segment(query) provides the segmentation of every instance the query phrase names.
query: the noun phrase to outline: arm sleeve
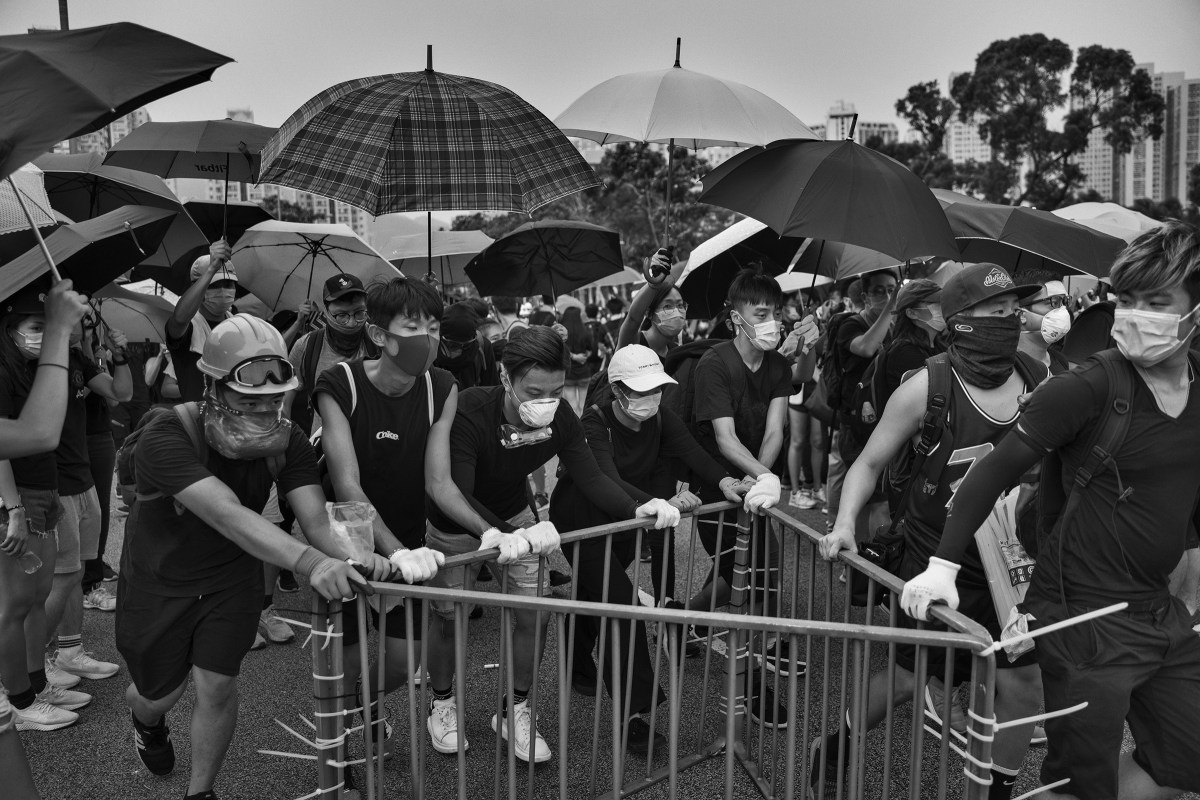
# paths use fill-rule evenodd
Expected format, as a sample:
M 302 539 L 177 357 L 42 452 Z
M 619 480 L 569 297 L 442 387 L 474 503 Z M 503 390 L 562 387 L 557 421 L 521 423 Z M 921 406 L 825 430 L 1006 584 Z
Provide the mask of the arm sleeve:
M 455 418 L 450 436 L 451 466 L 451 477 L 466 500 L 481 518 L 501 531 L 510 532 L 516 529 L 505 520 L 497 516 L 474 496 L 474 488 L 478 448 L 487 444 L 479 441 L 480 431 L 477 421 L 469 419 L 467 414 L 459 413 Z
M 667 456 L 677 458 L 688 466 L 707 485 L 715 486 L 729 474 L 697 442 L 680 418 L 671 409 L 661 408 L 659 414 L 663 428 L 661 454 Z
M 634 512 L 639 505 L 633 498 L 601 470 L 584 436 L 582 426 L 567 407 L 566 414 L 560 412 L 556 417 L 555 423 L 563 434 L 558 454 L 561 461 L 571 474 L 579 489 L 593 504 L 617 519 L 628 519 L 634 517 Z
M 1071 443 L 1084 431 L 1091 428 L 1099 415 L 1100 407 L 1107 395 L 1107 385 L 1095 385 L 1098 379 L 1103 380 L 1105 375 L 1103 367 L 1097 364 L 1075 372 L 1062 373 L 1036 388 L 1016 427 L 1016 431 L 1032 449 L 1046 453 Z
M 649 501 L 653 496 L 636 486 L 623 480 L 618 471 L 614 459 L 614 448 L 611 438 L 611 432 L 605 423 L 601 412 L 589 408 L 584 413 L 582 423 L 586 439 L 599 469 L 639 504 Z

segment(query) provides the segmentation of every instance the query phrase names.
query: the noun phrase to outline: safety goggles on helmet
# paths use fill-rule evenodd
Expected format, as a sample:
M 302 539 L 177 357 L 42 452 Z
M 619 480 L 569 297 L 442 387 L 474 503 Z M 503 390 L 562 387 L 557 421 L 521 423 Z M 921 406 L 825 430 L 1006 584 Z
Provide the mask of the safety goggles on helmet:
M 270 383 L 281 386 L 281 392 L 286 390 L 287 386 L 294 378 L 294 368 L 287 359 L 269 355 L 249 358 L 239 363 L 232 368 L 226 378 L 226 382 L 250 388 L 260 388 Z

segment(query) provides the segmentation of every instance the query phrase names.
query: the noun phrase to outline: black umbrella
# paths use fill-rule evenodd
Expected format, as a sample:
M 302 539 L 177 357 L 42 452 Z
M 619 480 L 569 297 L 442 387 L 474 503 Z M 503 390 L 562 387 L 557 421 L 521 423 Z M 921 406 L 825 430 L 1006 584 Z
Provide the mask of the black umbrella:
M 698 245 L 689 255 L 688 264 L 677 285 L 682 297 L 688 305 L 688 318 L 708 319 L 716 315 L 724 306 L 729 287 L 738 271 L 747 267 L 760 265 L 765 273 L 774 276 L 785 272 L 805 241 L 804 237 L 781 236 L 759 221 L 747 217 Z
M 483 296 L 523 296 L 564 294 L 598 279 L 621 271 L 623 267 L 619 234 L 615 231 L 580 221 L 560 220 L 526 223 L 489 245 L 466 266 L 465 272 Z
M 57 264 L 62 276 L 72 279 L 75 290 L 90 294 L 115 279 L 156 251 L 177 212 L 143 206 L 126 206 L 91 220 L 63 226 L 45 239 L 44 245 L 49 257 L 38 247 L 0 267 L 0 297 L 8 297 L 49 270 L 49 263 Z

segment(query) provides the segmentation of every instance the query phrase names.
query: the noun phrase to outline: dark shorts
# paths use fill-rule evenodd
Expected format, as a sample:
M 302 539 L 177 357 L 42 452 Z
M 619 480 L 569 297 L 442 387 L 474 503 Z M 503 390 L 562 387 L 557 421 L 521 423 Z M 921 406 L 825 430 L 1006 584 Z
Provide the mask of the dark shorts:
M 64 512 L 57 490 L 49 489 L 30 489 L 18 487 L 21 504 L 25 506 L 25 513 L 29 534 L 44 537 L 55 530 Z M 3 516 L 7 523 L 7 514 Z
M 1200 738 L 1195 733 L 1200 714 L 1200 637 L 1192 630 L 1190 616 L 1181 600 L 1166 599 L 1157 609 L 1135 613 L 1120 612 L 1039 637 L 1035 651 L 1041 670 L 1047 711 L 1061 710 L 1088 701 L 1086 709 L 1045 721 L 1049 747 L 1040 772 L 1043 783 L 1070 778 L 1062 790 L 1078 797 L 1101 800 L 1117 797 L 1118 764 L 1126 721 L 1135 741 L 1134 759 L 1159 785 L 1189 792 L 1200 792 Z M 1063 616 L 1059 608 L 1030 609 L 1044 624 Z M 1086 612 L 1092 607 L 1070 606 L 1070 616 Z
M 186 680 L 193 666 L 222 675 L 237 676 L 243 659 L 254 642 L 262 606 L 262 585 L 255 585 L 194 597 L 168 597 L 140 590 L 127 579 L 124 569 L 119 577 L 116 612 L 116 645 L 128 668 L 137 691 L 146 699 L 155 700 L 167 696 Z
M 357 595 L 353 600 L 343 603 L 343 646 L 355 645 L 360 641 L 358 626 L 357 605 L 360 599 Z M 404 639 L 408 638 L 407 614 L 404 603 L 400 603 L 387 612 L 385 636 L 389 639 Z M 412 637 L 416 642 L 422 639 L 423 626 L 422 613 L 422 602 L 420 598 L 411 598 L 413 624 L 412 629 Z M 380 625 L 380 614 L 368 602 L 368 614 L 372 627 L 378 632 Z M 380 597 L 380 599 L 396 599 Z

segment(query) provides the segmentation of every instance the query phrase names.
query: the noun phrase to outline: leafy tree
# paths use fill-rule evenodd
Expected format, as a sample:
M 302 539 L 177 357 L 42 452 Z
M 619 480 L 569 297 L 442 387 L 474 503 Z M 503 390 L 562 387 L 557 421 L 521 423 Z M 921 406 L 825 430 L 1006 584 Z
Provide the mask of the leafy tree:
M 323 222 L 327 220 L 324 213 L 317 214 L 307 207 L 300 204 L 292 203 L 285 200 L 281 202 L 277 196 L 267 196 L 258 204 L 279 221 L 306 223 Z
M 1130 52 L 1093 45 L 1081 48 L 1075 56 L 1064 42 L 1038 34 L 1030 34 L 994 42 L 977 56 L 974 72 L 959 74 L 950 90 L 960 121 L 979 120 L 979 130 L 1003 164 L 1028 164 L 1023 186 L 1013 179 L 1009 195 L 1016 204 L 1029 202 L 1050 210 L 1071 201 L 1073 191 L 1086 177 L 1074 158 L 1085 150 L 1092 131 L 1104 131 L 1104 141 L 1120 153 L 1127 153 L 1141 136 L 1161 137 L 1164 101 L 1153 89 L 1149 75 L 1136 69 Z M 1062 128 L 1051 127 L 1050 119 L 1065 111 Z M 1065 90 L 1063 78 L 1075 61 Z M 984 171 L 995 175 L 994 167 Z
M 926 148 L 931 151 L 941 152 L 947 129 L 953 118 L 956 110 L 955 102 L 942 96 L 937 80 L 911 86 L 905 97 L 896 101 L 895 108 L 898 115 L 908 121 L 909 125 L 920 134 Z

